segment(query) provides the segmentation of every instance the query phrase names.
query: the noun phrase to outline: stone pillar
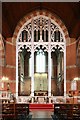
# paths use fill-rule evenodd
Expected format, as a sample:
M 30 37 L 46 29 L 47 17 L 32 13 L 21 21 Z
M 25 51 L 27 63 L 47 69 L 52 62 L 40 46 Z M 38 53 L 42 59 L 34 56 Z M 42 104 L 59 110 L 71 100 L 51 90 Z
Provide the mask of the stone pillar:
M 51 32 L 51 26 L 50 28 L 51 23 L 49 19 L 49 33 L 48 31 L 49 39 L 49 43 L 48 47 L 49 45 L 48 52 L 48 96 L 51 96 L 51 44 L 50 46 L 51 40 L 51 36 L 50 38 Z
M 64 95 L 66 98 L 66 46 L 64 44 Z
M 31 46 L 32 46 L 31 51 L 31 65 L 32 69 L 31 74 L 31 96 L 34 96 L 34 26 L 33 19 L 31 23 L 32 25 L 32 38 L 31 43 L 32 41 Z
M 32 54 L 31 57 L 32 61 L 31 59 L 32 63 L 32 66 L 31 64 L 32 68 L 31 79 L 31 96 L 34 96 L 34 50 L 30 53 Z
M 50 47 L 49 45 L 48 56 L 48 96 L 51 96 L 51 52 Z

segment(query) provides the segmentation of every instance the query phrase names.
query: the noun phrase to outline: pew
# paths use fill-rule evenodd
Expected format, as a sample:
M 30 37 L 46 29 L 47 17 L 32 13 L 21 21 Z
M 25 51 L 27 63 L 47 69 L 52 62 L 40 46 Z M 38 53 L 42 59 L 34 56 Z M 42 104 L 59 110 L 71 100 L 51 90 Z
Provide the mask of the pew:
M 19 104 L 15 104 L 15 117 L 20 120 L 24 120 L 25 119 L 26 120 L 29 116 L 29 104 L 19 103 L 21 104 L 17 103 Z
M 2 116 L 2 120 L 26 120 L 29 116 L 29 104 L 25 104 L 21 103 L 23 104 L 15 103 L 2 103 L 2 112 L 0 112 L 0 119 Z M 1 103 L 0 105 L 1 107 Z
M 52 116 L 53 120 L 57 119 L 58 120 L 58 119 L 61 120 L 75 120 L 80 119 L 80 104 L 54 104 L 54 114 Z
M 2 107 L 2 118 L 3 120 L 7 120 L 12 118 L 13 120 L 15 117 L 15 109 L 14 111 L 15 107 L 15 104 L 11 103 L 6 103 L 4 104 L 3 102 Z

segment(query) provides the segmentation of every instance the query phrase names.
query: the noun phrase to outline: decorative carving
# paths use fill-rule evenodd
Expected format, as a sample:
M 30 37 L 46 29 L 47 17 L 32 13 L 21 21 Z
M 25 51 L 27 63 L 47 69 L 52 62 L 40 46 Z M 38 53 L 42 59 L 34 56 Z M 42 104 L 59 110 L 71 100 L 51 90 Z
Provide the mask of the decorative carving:
M 40 46 L 42 46 L 42 49 L 44 49 L 44 51 L 47 51 L 48 52 L 48 44 L 42 44 L 42 43 L 39 43 L 34 45 L 34 51 L 38 51 L 38 49 L 40 49 Z M 39 48 L 37 49 L 37 48 Z
M 48 41 L 55 42 L 63 42 L 64 40 L 63 41 L 63 36 L 59 28 L 58 27 L 58 26 L 51 22 L 51 20 L 46 18 L 42 16 L 39 16 L 39 17 L 35 19 L 34 17 L 32 24 L 31 21 L 26 25 L 23 27 L 21 32 L 19 36 L 18 42 L 33 42 L 31 41 L 38 42 L 50 42 Z M 22 32 L 23 32 L 26 31 L 23 35 Z M 32 33 L 34 36 L 35 37 L 32 37 Z M 50 33 L 50 37 L 49 39 L 49 35 Z M 52 40 L 49 40 L 50 39 Z
M 64 44 L 60 44 L 56 43 L 55 44 L 51 44 L 51 51 L 53 51 L 54 52 L 57 48 L 60 52 L 64 52 Z
M 19 41 L 17 42 L 23 42 L 21 41 L 26 42 L 31 42 L 32 34 L 32 26 L 30 22 L 29 24 L 25 25 L 23 29 L 22 30 L 22 31 L 19 36 Z M 23 38 L 22 32 L 25 30 L 26 32 L 25 37 L 26 35 L 26 40 L 24 39 Z
M 34 30 L 40 30 L 40 31 L 44 30 L 48 30 L 48 20 L 42 17 L 40 17 L 34 20 Z
M 20 52 L 22 51 L 22 48 L 23 50 L 25 46 L 25 50 L 26 48 L 28 52 L 31 52 L 32 46 L 31 48 L 31 44 L 27 44 L 23 43 L 25 44 L 19 44 L 18 47 L 18 52 Z

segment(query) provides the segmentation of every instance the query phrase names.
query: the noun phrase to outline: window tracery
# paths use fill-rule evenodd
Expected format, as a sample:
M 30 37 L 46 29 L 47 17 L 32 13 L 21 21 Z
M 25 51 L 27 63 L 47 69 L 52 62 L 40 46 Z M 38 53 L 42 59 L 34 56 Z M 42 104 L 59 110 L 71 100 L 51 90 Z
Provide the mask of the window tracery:
M 49 42 L 49 33 L 50 35 L 51 42 L 64 42 L 63 36 L 60 30 L 56 24 L 55 26 L 54 22 L 53 24 L 51 20 L 47 18 L 47 19 L 41 16 L 39 17 L 35 19 L 35 18 L 31 21 L 29 22 L 31 23 L 29 23 L 23 27 L 22 31 L 19 36 L 18 42 L 31 42 L 32 40 L 33 39 L 34 42 L 39 42 L 40 41 L 45 42 Z M 32 38 L 32 34 L 34 34 L 34 38 L 33 38 Z M 33 27 L 33 32 L 32 30 Z

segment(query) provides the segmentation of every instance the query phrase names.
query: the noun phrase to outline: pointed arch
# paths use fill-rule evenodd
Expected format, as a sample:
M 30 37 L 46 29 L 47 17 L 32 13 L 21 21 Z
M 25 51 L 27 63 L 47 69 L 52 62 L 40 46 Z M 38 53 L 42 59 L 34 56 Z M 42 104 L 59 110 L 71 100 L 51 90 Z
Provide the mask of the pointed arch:
M 47 11 L 34 11 L 34 12 L 29 14 L 22 19 L 18 24 L 13 35 L 12 43 L 16 45 L 16 82 L 16 96 L 18 96 L 18 66 L 18 53 L 21 52 L 22 49 L 26 50 L 26 51 L 31 53 L 32 66 L 31 89 L 31 96 L 34 96 L 34 65 L 34 60 L 35 54 L 34 54 L 38 47 L 39 48 L 46 50 L 48 55 L 47 59 L 48 63 L 48 67 L 47 71 L 48 75 L 48 79 L 47 84 L 49 83 L 48 88 L 48 95 L 51 96 L 51 52 L 53 52 L 55 51 L 59 53 L 62 52 L 65 54 L 61 56 L 64 58 L 62 60 L 63 64 L 63 68 L 61 68 L 61 76 L 63 75 L 64 77 L 65 78 L 61 78 L 64 80 L 64 96 L 66 96 L 66 44 L 70 43 L 69 42 L 69 37 L 67 29 L 63 22 L 55 15 L 54 15 Z M 42 33 L 42 21 L 44 22 L 46 20 L 48 22 L 45 30 L 47 29 L 48 31 L 48 41 L 43 40 L 43 35 L 44 34 L 40 33 L 39 41 L 35 42 L 34 39 L 34 32 L 35 28 L 34 25 L 38 22 L 34 22 L 38 19 L 39 21 L 39 30 L 41 29 Z M 61 37 L 59 41 L 57 40 L 59 36 Z M 58 75 L 60 70 L 58 70 L 58 72 L 56 76 Z M 22 32 L 26 29 L 27 32 Z M 25 38 L 29 40 L 25 41 Z M 38 26 L 36 29 L 38 30 Z M 63 74 L 63 70 L 64 72 L 64 76 Z M 28 32 L 29 30 L 29 34 Z M 44 25 L 43 26 L 44 28 Z M 58 58 L 57 59 L 58 61 Z
M 33 11 L 33 12 L 28 14 L 21 19 L 17 25 L 13 34 L 13 39 L 12 37 L 13 44 L 16 44 L 17 34 L 18 36 L 19 31 L 23 25 L 24 24 L 31 19 L 40 15 L 45 15 L 43 16 L 48 17 L 52 19 L 52 21 L 53 19 L 55 23 L 59 25 L 62 30 L 63 31 L 66 42 L 67 46 L 70 42 L 68 31 L 66 27 L 59 17 L 57 15 L 53 14 L 50 12 L 46 10 L 40 10 L 42 11 L 38 10 L 37 11 Z

